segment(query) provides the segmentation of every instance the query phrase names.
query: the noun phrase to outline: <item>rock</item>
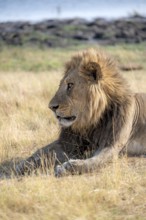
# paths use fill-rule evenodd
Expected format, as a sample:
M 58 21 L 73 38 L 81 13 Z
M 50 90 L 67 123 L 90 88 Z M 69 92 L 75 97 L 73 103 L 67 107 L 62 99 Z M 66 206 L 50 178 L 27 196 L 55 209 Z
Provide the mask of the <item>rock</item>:
M 2 43 L 14 45 L 20 45 L 31 44 L 47 46 L 47 47 L 66 46 L 82 42 L 97 42 L 101 44 L 131 43 L 138 43 L 146 41 L 146 17 L 136 15 L 131 17 L 122 19 L 112 20 L 108 20 L 100 18 L 95 19 L 91 21 L 87 21 L 79 18 L 72 19 L 56 20 L 58 19 L 42 21 L 37 23 L 21 22 L 12 22 L 0 23 L 0 40 Z

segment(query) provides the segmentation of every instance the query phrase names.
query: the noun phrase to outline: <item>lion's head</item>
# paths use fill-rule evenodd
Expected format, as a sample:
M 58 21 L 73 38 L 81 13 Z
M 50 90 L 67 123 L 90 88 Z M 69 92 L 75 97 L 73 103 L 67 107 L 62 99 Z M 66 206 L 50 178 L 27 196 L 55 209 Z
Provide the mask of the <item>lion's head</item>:
M 101 117 L 106 108 L 110 107 L 110 103 L 113 102 L 117 103 L 122 102 L 128 90 L 125 82 L 122 77 L 118 73 L 118 69 L 113 60 L 103 52 L 92 49 L 90 49 L 76 55 L 66 64 L 65 73 L 58 90 L 53 98 L 50 102 L 49 106 L 54 112 L 61 126 L 66 127 L 71 126 L 73 130 L 81 131 L 85 130 L 91 126 L 95 125 Z

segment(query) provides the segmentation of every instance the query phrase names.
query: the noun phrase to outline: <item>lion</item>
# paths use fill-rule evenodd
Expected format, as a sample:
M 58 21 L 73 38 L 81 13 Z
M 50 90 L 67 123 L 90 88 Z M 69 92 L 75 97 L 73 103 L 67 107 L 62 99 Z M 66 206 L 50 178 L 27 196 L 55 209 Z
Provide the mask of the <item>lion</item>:
M 131 91 L 127 83 L 120 73 L 117 65 L 113 58 L 112 58 L 103 51 L 95 49 L 88 49 L 73 56 L 70 61 L 66 63 L 64 74 L 57 91 L 55 95 L 49 103 L 49 108 L 54 112 L 55 116 L 59 123 L 60 127 L 60 134 L 58 140 L 40 149 L 27 159 L 19 163 L 16 167 L 17 174 L 31 173 L 35 169 L 41 167 L 42 156 L 45 156 L 45 162 L 54 159 L 54 170 L 57 177 L 70 174 L 78 174 L 96 171 L 102 166 L 108 162 L 112 161 L 113 157 L 125 153 L 129 155 L 137 155 L 146 154 L 146 94 L 134 93 Z

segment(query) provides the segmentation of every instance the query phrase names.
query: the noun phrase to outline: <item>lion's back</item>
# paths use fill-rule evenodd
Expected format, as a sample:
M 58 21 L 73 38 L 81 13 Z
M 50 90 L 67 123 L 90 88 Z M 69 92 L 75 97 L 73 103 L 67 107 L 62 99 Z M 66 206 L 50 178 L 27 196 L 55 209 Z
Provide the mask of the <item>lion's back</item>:
M 135 110 L 135 115 L 133 125 L 133 130 L 132 139 L 129 143 L 126 150 L 128 154 L 133 156 L 134 155 L 138 155 L 145 154 L 146 156 L 146 93 L 136 93 L 135 96 L 135 107 L 134 112 Z

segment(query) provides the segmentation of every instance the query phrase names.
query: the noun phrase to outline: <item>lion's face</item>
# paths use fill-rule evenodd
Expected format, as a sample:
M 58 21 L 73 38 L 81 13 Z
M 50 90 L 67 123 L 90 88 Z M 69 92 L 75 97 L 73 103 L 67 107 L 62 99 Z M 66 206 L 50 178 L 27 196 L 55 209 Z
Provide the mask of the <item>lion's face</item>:
M 61 81 L 59 88 L 52 100 L 50 102 L 49 106 L 56 116 L 61 126 L 66 127 L 72 126 L 73 130 L 84 130 L 95 123 L 101 115 L 105 108 L 106 103 L 105 101 L 103 92 L 101 92 L 101 87 L 102 75 L 100 65 L 95 59 L 96 63 L 90 56 L 89 52 L 73 57 L 71 61 L 67 65 L 64 77 Z
M 50 103 L 49 106 L 54 112 L 56 117 L 58 120 L 60 125 L 64 127 L 66 127 L 70 126 L 75 123 L 81 121 L 81 119 L 85 111 L 86 111 L 88 94 L 87 91 L 88 84 L 86 80 L 81 76 L 80 75 L 77 69 L 73 70 L 70 70 L 66 76 L 62 79 L 58 90 L 53 98 Z
M 72 58 L 70 62 L 67 63 L 65 74 L 61 82 L 58 90 L 53 98 L 50 102 L 49 106 L 56 116 L 61 126 L 66 127 L 71 126 L 73 130 L 77 131 L 82 132 L 86 131 L 91 126 L 96 125 L 99 120 L 112 99 L 116 102 L 123 99 L 122 98 L 126 90 L 126 86 L 123 85 L 123 79 L 121 79 L 117 72 L 117 69 L 114 63 L 108 56 L 93 49 L 91 49 L 77 55 Z

